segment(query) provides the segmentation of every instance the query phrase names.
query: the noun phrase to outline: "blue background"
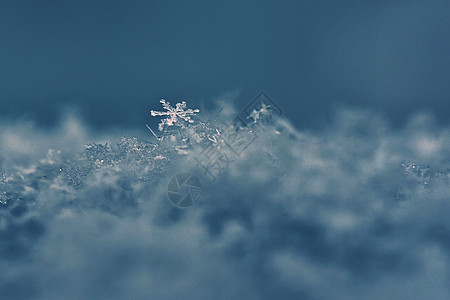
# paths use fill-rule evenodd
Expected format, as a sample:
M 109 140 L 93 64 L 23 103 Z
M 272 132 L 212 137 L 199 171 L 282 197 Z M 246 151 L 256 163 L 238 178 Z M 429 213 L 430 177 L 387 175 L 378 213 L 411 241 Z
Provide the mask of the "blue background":
M 373 108 L 387 115 L 394 125 L 401 124 L 412 113 L 425 109 L 437 115 L 441 123 L 449 120 L 450 43 L 448 37 L 450 26 L 450 3 L 446 1 L 367 1 L 363 0 L 333 1 L 67 1 L 14 1 L 2 0 L 0 4 L 0 115 L 14 118 L 24 114 L 44 126 L 55 125 L 62 107 L 71 104 L 79 108 L 88 122 L 97 127 L 123 126 L 141 128 L 149 118 L 148 110 L 157 108 L 159 99 L 164 98 L 174 102 L 182 99 L 194 105 L 209 104 L 213 98 L 231 90 L 240 90 L 239 106 L 244 107 L 260 90 L 264 90 L 283 107 L 287 117 L 301 128 L 320 125 L 329 118 L 330 109 L 342 105 Z

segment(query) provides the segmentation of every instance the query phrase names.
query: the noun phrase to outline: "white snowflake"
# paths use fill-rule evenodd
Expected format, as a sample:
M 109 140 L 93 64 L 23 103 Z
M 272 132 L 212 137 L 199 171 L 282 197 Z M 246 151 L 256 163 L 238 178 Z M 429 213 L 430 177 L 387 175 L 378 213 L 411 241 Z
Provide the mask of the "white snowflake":
M 162 119 L 160 124 L 158 125 L 158 129 L 163 132 L 165 125 L 170 126 L 176 125 L 174 123 L 179 122 L 181 127 L 185 127 L 183 122 L 193 123 L 194 121 L 190 118 L 200 111 L 199 109 L 186 109 L 186 102 L 177 103 L 175 108 L 171 106 L 169 102 L 161 98 L 160 102 L 163 106 L 166 111 L 156 111 L 152 110 L 150 111 L 152 116 L 167 116 L 167 119 Z
M 254 124 L 255 123 L 263 116 L 269 115 L 272 106 L 270 105 L 266 105 L 265 103 L 261 103 L 261 108 L 257 110 L 256 109 L 246 118 L 249 119 L 253 119 Z

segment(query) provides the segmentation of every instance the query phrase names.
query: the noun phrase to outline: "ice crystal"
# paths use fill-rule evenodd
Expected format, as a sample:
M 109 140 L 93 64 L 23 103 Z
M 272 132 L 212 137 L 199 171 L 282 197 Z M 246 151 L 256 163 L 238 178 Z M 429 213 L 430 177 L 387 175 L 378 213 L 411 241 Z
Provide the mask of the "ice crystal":
M 158 126 L 158 130 L 162 131 L 167 127 L 174 126 L 176 122 L 179 126 L 184 127 L 186 123 L 191 123 L 195 122 L 190 118 L 200 111 L 197 109 L 186 109 L 186 102 L 177 103 L 175 108 L 171 106 L 169 102 L 161 98 L 160 102 L 166 111 L 156 111 L 152 110 L 150 111 L 152 116 L 167 116 L 166 118 L 161 120 L 161 122 Z
M 160 102 L 166 110 L 161 112 L 151 110 L 151 116 L 167 116 L 167 118 L 162 120 L 157 127 L 161 132 L 160 136 L 155 133 L 148 124 L 147 127 L 158 141 L 158 147 L 174 150 L 177 154 L 186 155 L 190 154 L 193 149 L 198 148 L 207 143 L 213 142 L 218 145 L 221 141 L 220 134 L 220 129 L 224 125 L 210 118 L 207 122 L 203 122 L 195 115 L 201 110 L 197 109 L 187 109 L 186 102 L 177 103 L 175 109 L 163 98 Z
M 256 123 L 263 117 L 267 115 L 268 115 L 272 114 L 270 113 L 271 105 L 268 105 L 264 103 L 262 103 L 260 108 L 258 109 L 254 109 L 247 118 L 253 120 L 254 123 Z
M 418 164 L 411 162 L 403 162 L 402 165 L 402 171 L 404 175 L 410 178 L 413 178 L 420 182 L 424 187 L 429 187 L 432 182 L 437 180 L 441 180 L 448 181 L 450 174 L 449 170 L 445 171 L 432 171 L 429 166 L 425 167 L 421 166 Z
M 103 172 L 103 174 L 120 174 L 133 180 L 147 181 L 154 175 L 163 171 L 163 166 L 168 162 L 167 157 L 167 149 L 157 148 L 155 144 L 144 141 L 139 141 L 136 137 L 128 138 L 122 137 L 120 142 L 115 145 L 90 143 L 85 146 L 85 151 L 78 158 L 64 162 L 61 168 L 63 178 L 66 183 L 76 188 L 80 187 L 86 180 L 90 173 Z
M 7 202 L 7 193 L 8 195 L 7 188 L 7 179 L 6 174 L 1 174 L 0 179 L 0 204 L 6 204 Z
M 77 155 L 63 159 L 60 152 L 50 149 L 46 157 L 26 167 L 18 167 L 7 173 L 0 172 L 0 204 L 4 207 L 13 207 L 25 199 L 30 200 L 36 198 L 40 190 L 48 190 L 51 186 L 76 190 L 81 190 L 87 185 L 92 184 L 92 179 L 97 177 L 106 179 L 115 177 L 122 188 L 128 187 L 138 182 L 146 182 L 164 172 L 165 166 L 176 153 L 172 148 L 145 141 L 141 141 L 136 138 L 123 138 L 114 145 L 108 143 L 104 144 L 90 143 L 86 145 L 84 151 L 80 151 Z

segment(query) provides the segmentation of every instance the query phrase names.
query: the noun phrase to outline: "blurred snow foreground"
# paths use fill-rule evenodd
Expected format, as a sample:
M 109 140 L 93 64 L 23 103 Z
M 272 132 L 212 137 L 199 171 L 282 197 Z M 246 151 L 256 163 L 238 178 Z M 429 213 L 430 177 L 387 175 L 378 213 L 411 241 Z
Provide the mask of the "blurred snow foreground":
M 152 117 L 162 117 L 158 127 L 158 134 L 147 125 L 157 142 L 141 141 L 134 137 L 130 138 L 122 137 L 120 142 L 115 145 L 90 143 L 86 145 L 84 150 L 74 157 L 66 158 L 60 150 L 49 149 L 47 157 L 26 167 L 18 166 L 7 172 L 0 172 L 0 205 L 6 206 L 15 205 L 26 200 L 35 200 L 39 192 L 56 186 L 60 189 L 66 188 L 75 191 L 81 188 L 88 183 L 89 178 L 107 175 L 120 183 L 125 190 L 130 189 L 137 182 L 148 182 L 164 172 L 166 166 L 174 157 L 188 155 L 199 151 L 209 144 L 214 144 L 214 148 L 224 152 L 227 148 L 221 135 L 229 124 L 211 118 L 204 122 L 199 119 L 197 115 L 201 110 L 187 108 L 186 102 L 177 103 L 173 108 L 167 100 L 161 99 L 161 103 L 165 111 L 150 111 Z M 404 162 L 399 168 L 399 173 L 414 180 L 425 188 L 429 187 L 433 180 L 442 179 L 448 181 L 449 172 L 435 171 L 420 166 L 412 162 Z M 283 134 L 289 137 L 295 136 L 291 125 L 282 120 L 274 126 L 263 129 L 266 133 L 270 131 L 276 134 Z M 266 105 L 259 111 L 253 111 L 248 117 L 255 123 L 268 111 Z M 273 145 L 270 141 L 260 150 L 277 162 L 276 154 L 270 152 Z M 401 186 L 395 188 L 393 196 L 396 200 L 405 198 L 405 190 Z
M 154 137 L 147 133 L 150 141 L 132 138 L 109 136 L 83 129 L 81 125 L 67 117 L 58 129 L 51 131 L 40 130 L 25 123 L 0 125 L 0 299 L 186 299 L 210 299 L 223 294 L 222 299 L 311 299 L 329 299 L 329 289 L 336 291 L 336 299 L 359 299 L 369 295 L 374 299 L 397 299 L 400 294 L 410 299 L 448 299 L 450 225 L 448 215 L 450 208 L 449 140 L 450 128 L 435 125 L 420 114 L 402 128 L 394 129 L 378 114 L 353 109 L 338 111 L 330 126 L 311 132 L 298 130 L 287 120 L 278 116 L 266 119 L 272 108 L 265 106 L 237 113 L 229 101 L 219 102 L 217 110 L 212 112 L 191 109 L 183 102 L 174 105 L 162 100 L 163 110 L 150 112 L 155 130 L 148 126 Z M 176 209 L 167 199 L 169 179 L 183 171 L 194 173 L 202 183 L 202 200 L 190 210 Z M 226 155 L 234 161 L 215 183 L 209 183 L 203 168 L 195 163 L 195 158 L 204 159 Z M 229 137 L 235 137 L 240 124 L 246 128 L 240 144 L 231 143 Z M 444 297 L 430 296 L 429 291 L 441 292 Z

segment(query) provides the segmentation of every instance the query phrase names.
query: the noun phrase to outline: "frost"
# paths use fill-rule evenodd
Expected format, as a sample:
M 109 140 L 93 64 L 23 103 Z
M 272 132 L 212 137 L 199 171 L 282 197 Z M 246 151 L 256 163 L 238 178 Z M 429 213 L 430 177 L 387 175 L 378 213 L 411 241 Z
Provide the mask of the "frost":
M 152 143 L 144 141 L 139 141 L 136 137 L 128 138 L 122 137 L 120 142 L 115 145 L 90 143 L 85 146 L 85 150 L 77 159 L 65 161 L 61 168 L 63 178 L 66 183 L 76 188 L 83 184 L 90 173 L 101 172 L 104 174 L 118 174 L 132 180 L 146 181 L 151 179 L 154 174 L 163 172 L 163 167 L 168 161 L 166 151 Z
M 122 138 L 116 145 L 91 143 L 86 145 L 84 151 L 80 151 L 77 155 L 67 158 L 63 158 L 60 152 L 50 149 L 46 158 L 41 159 L 31 166 L 14 168 L 8 173 L 0 173 L 0 204 L 4 206 L 15 206 L 25 199 L 31 200 L 36 198 L 39 192 L 43 190 L 49 190 L 51 186 L 61 188 L 65 187 L 74 191 L 79 190 L 92 183 L 92 179 L 96 177 L 117 179 L 122 187 L 130 186 L 138 182 L 145 182 L 164 172 L 164 167 L 176 153 L 170 149 L 145 141 L 141 141 L 136 138 Z

